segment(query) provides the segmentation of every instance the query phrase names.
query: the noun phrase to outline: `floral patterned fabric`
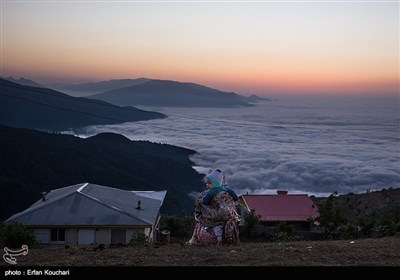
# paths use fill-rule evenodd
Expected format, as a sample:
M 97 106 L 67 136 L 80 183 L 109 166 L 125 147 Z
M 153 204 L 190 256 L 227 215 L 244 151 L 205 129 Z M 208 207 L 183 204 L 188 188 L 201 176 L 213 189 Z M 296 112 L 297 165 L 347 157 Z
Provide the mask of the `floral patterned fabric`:
M 202 205 L 202 199 L 206 192 L 204 190 L 199 196 L 195 204 L 196 217 L 196 223 L 194 233 L 190 243 L 191 244 L 197 243 L 198 244 L 210 245 L 217 244 L 217 238 L 214 232 L 214 227 L 221 226 L 223 230 L 222 244 L 236 244 L 240 242 L 239 237 L 238 223 L 240 222 L 240 217 L 236 210 L 235 203 L 231 195 L 224 191 L 217 193 L 212 199 L 209 205 Z

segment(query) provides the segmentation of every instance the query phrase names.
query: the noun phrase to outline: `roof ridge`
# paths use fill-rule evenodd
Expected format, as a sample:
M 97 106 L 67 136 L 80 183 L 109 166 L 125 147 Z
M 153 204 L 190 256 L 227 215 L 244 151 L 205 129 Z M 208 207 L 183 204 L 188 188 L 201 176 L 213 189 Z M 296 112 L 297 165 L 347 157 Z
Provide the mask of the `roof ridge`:
M 59 197 L 59 198 L 52 201 L 51 202 L 40 205 L 34 208 L 31 208 L 32 205 L 28 208 L 21 212 L 15 214 L 10 217 L 6 220 L 4 221 L 6 222 L 12 218 L 14 218 L 13 219 L 22 217 L 32 212 L 48 206 L 53 204 L 63 199 L 73 195 L 73 194 L 77 193 L 77 190 L 75 190 L 67 195 Z M 77 185 L 79 185 L 78 183 Z
M 80 193 L 85 187 L 89 185 L 89 183 L 84 183 L 80 188 L 76 190 L 76 191 Z

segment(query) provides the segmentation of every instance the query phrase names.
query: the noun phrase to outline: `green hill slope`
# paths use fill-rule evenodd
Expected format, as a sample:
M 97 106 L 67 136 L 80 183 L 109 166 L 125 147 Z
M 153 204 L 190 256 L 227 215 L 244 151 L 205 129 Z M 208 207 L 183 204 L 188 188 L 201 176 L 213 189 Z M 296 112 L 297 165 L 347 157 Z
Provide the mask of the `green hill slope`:
M 193 169 L 189 157 L 195 151 L 164 144 L 157 144 L 144 141 L 131 141 L 123 136 L 109 133 L 101 134 L 87 139 L 83 139 L 73 136 L 0 126 L 0 219 L 6 219 L 11 215 L 26 208 L 41 197 L 41 192 L 74 184 L 85 182 L 131 190 L 168 190 L 162 211 L 163 213 L 173 215 L 186 215 L 192 212 L 194 200 L 188 194 L 194 191 L 199 191 L 203 189 L 202 176 Z

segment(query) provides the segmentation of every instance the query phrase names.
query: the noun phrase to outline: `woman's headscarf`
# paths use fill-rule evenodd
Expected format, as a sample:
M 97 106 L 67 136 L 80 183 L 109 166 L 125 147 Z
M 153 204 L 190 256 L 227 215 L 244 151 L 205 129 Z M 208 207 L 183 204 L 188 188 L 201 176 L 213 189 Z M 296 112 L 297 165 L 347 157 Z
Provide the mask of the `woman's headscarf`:
M 217 169 L 215 170 L 210 170 L 210 171 L 205 177 L 205 178 L 210 180 L 213 186 L 213 188 L 217 188 L 223 186 L 224 184 L 224 177 L 225 177 L 221 171 L 222 170 Z

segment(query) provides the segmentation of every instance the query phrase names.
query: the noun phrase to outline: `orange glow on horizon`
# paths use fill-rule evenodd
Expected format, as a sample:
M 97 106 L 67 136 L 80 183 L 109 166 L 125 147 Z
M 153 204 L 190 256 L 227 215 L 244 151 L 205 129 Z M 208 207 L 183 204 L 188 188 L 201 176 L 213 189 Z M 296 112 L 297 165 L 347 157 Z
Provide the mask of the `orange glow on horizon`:
M 29 78 L 41 83 L 62 82 L 80 82 L 142 77 L 196 83 L 221 90 L 243 94 L 258 94 L 267 95 L 271 93 L 354 94 L 399 93 L 399 3 L 385 2 L 346 3 L 330 1 L 326 3 L 258 2 L 225 3 L 143 2 L 70 2 L 6 1 L 2 3 L 1 18 L 1 55 L 0 76 L 9 76 Z

